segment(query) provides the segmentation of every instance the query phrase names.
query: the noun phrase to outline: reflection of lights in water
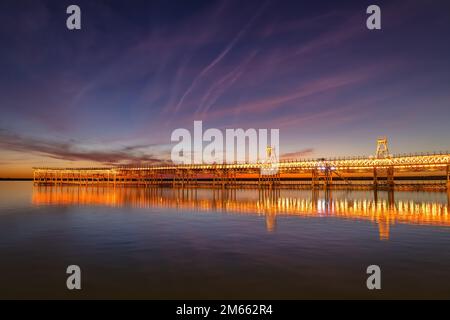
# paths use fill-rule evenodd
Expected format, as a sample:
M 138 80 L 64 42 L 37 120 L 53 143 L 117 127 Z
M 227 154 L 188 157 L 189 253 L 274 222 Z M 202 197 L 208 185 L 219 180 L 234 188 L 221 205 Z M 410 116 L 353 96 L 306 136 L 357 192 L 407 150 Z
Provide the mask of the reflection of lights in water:
M 313 190 L 313 198 L 286 196 L 281 196 L 277 193 L 262 191 L 259 196 L 246 198 L 236 197 L 236 190 L 212 190 L 199 196 L 196 189 L 164 189 L 152 188 L 144 189 L 134 188 L 58 187 L 34 186 L 32 202 L 36 205 L 72 205 L 99 205 L 116 207 L 129 206 L 140 208 L 161 207 L 207 211 L 223 211 L 231 213 L 265 215 L 267 231 L 273 231 L 276 226 L 276 215 L 288 215 L 305 217 L 332 216 L 339 218 L 366 220 L 376 222 L 379 228 L 380 239 L 389 239 L 390 224 L 402 223 L 424 225 L 450 226 L 450 216 L 448 212 L 448 204 L 437 202 L 426 201 L 400 200 L 395 202 L 391 200 L 349 199 L 345 198 L 337 199 L 328 195 L 326 199 L 318 196 Z

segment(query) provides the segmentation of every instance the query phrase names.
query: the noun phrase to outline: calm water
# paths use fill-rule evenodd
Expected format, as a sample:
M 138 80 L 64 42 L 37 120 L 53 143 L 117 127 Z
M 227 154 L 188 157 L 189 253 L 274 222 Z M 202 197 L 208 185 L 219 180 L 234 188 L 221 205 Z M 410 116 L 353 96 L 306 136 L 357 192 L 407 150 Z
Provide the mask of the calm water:
M 252 190 L 235 190 L 226 192 L 202 189 L 194 190 L 74 187 L 33 187 L 31 182 L 0 182 L 0 298 L 256 298 L 450 298 L 450 219 L 447 193 L 429 192 L 406 192 L 338 191 L 283 190 L 275 192 Z M 74 292 L 66 290 L 66 267 L 72 263 L 82 268 L 82 291 Z M 380 265 L 382 272 L 382 290 L 374 292 L 366 289 L 366 267 L 372 264 Z

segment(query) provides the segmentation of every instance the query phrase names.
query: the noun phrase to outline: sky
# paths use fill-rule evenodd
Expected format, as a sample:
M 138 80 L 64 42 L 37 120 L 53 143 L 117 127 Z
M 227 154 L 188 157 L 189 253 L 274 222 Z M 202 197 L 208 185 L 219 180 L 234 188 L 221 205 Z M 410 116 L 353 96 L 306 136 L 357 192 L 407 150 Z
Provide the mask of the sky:
M 302 158 L 370 155 L 375 153 L 377 136 L 388 136 L 391 154 L 450 150 L 450 3 L 446 1 L 324 1 L 261 1 L 160 1 L 2 0 L 0 6 L 0 177 L 30 177 L 33 166 L 69 167 L 135 163 L 150 164 L 168 160 L 173 144 L 170 140 L 172 131 L 178 128 L 193 129 L 193 120 L 203 120 L 203 128 L 263 128 L 280 130 L 280 153 L 285 157 Z M 373 3 L 381 7 L 381 30 L 368 30 L 366 8 Z M 81 8 L 81 30 L 68 30 L 66 8 L 75 3 Z

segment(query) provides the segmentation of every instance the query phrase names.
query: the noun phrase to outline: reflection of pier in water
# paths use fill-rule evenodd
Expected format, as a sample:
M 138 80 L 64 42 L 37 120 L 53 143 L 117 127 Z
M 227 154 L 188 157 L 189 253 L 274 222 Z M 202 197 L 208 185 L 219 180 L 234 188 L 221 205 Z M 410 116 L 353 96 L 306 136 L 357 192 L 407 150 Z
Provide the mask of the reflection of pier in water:
M 442 226 L 450 227 L 450 218 L 448 210 L 449 201 L 448 197 L 439 201 L 433 199 L 429 201 L 417 200 L 396 200 L 394 196 L 394 191 L 358 191 L 335 191 L 327 190 L 323 191 L 315 190 L 241 190 L 231 189 L 227 190 L 207 189 L 135 188 L 115 188 L 88 186 L 84 187 L 68 186 L 55 187 L 49 186 L 34 186 L 32 201 L 34 205 L 102 205 L 116 207 L 127 206 L 141 208 L 159 207 L 184 210 L 215 211 L 242 214 L 254 214 L 260 216 L 265 216 L 267 229 L 271 231 L 275 229 L 277 216 L 324 217 L 330 217 L 371 221 L 378 224 L 380 239 L 388 239 L 391 225 L 398 223 L 409 224 Z M 441 196 L 446 193 L 427 193 Z

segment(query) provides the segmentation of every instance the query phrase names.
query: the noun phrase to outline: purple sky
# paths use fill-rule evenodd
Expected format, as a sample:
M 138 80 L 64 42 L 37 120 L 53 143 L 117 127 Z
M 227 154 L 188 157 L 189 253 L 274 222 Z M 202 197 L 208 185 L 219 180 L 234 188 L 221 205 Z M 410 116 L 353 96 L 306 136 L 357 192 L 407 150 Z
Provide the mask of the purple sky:
M 170 147 L 170 133 L 177 128 L 192 129 L 194 120 L 203 120 L 204 128 L 280 128 L 281 153 L 295 157 L 315 157 L 374 154 L 376 137 L 383 135 L 388 136 L 392 153 L 450 150 L 450 3 L 446 1 L 376 1 L 382 11 L 382 30 L 371 31 L 366 28 L 366 8 L 372 1 L 75 1 L 5 0 L 0 3 L 0 106 L 0 177 L 29 175 L 31 166 L 55 165 L 59 166 L 98 165 L 106 163 L 151 162 L 167 158 Z M 65 25 L 66 7 L 74 2 L 82 9 L 82 31 L 68 31 Z

